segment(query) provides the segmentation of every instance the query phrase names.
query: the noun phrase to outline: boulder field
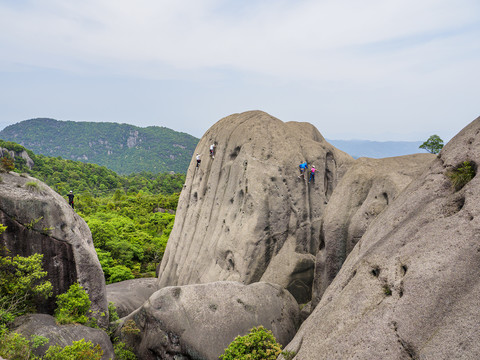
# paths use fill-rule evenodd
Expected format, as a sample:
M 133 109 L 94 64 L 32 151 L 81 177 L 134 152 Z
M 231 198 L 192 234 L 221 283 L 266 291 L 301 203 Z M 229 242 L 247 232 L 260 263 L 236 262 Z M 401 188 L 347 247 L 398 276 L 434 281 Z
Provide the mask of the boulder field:
M 15 174 L 3 174 L 0 186 L 0 221 L 9 227 L 0 237 L 2 244 L 12 252 L 27 256 L 35 252 L 43 253 L 57 293 L 65 291 L 72 282 L 79 281 L 88 291 L 96 309 L 106 311 L 106 297 L 115 302 L 125 317 L 120 320 L 116 335 L 133 347 L 141 359 L 216 359 L 237 335 L 244 335 L 254 326 L 262 325 L 272 330 L 278 341 L 298 360 L 329 359 L 480 359 L 480 221 L 480 182 L 476 173 L 480 158 L 480 118 L 476 119 L 447 144 L 439 155 L 421 154 L 382 159 L 354 159 L 326 142 L 311 124 L 294 122 L 285 123 L 261 111 L 251 111 L 222 118 L 207 131 L 200 141 L 191 162 L 177 209 L 176 220 L 156 279 L 138 279 L 109 286 L 108 295 L 88 228 L 59 195 L 38 180 Z M 315 183 L 300 177 L 298 165 L 305 160 L 317 169 Z M 217 143 L 214 159 L 208 152 L 211 143 Z M 53 304 L 44 303 L 45 312 L 51 311 Z M 201 163 L 196 167 L 196 153 L 201 155 Z M 455 185 L 455 180 L 463 180 L 465 184 Z M 298 303 L 307 305 L 300 311 Z

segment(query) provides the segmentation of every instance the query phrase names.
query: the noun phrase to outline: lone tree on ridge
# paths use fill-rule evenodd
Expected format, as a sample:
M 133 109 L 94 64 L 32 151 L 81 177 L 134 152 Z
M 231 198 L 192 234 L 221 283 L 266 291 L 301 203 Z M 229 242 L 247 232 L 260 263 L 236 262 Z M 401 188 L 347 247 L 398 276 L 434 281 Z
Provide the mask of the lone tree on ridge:
M 423 144 L 419 146 L 419 148 L 424 149 L 433 154 L 438 154 L 443 147 L 444 145 L 443 140 L 437 135 L 432 135 Z

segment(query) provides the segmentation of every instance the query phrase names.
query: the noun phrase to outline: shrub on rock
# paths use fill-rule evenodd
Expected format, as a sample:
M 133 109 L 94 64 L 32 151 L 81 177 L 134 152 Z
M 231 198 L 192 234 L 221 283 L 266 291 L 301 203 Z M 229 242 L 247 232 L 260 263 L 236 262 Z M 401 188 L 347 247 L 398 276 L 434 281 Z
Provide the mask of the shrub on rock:
M 276 360 L 281 352 L 281 345 L 276 340 L 272 332 L 266 329 L 262 326 L 251 328 L 249 335 L 241 336 L 237 336 L 233 342 L 229 345 L 224 354 L 219 357 L 223 360 Z

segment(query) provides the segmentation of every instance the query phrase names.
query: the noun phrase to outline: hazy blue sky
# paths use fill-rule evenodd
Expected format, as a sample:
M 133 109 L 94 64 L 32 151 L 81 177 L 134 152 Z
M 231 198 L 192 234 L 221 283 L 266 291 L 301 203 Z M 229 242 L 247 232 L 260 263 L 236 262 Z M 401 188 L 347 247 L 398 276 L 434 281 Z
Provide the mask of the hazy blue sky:
M 230 114 L 255 109 L 263 110 L 284 121 L 305 121 L 314 124 L 324 136 L 330 139 L 423 140 L 435 133 L 448 140 L 480 114 L 480 1 L 473 0 L 137 0 L 0 0 L 0 127 L 34 117 L 49 117 L 61 120 L 122 122 L 143 126 L 158 125 L 200 136 L 219 119 Z

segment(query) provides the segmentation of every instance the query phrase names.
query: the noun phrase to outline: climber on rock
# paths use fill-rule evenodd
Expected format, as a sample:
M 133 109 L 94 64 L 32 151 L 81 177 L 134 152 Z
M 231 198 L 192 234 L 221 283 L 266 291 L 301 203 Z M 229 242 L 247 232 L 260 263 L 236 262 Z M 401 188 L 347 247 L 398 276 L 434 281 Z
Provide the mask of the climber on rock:
M 210 145 L 210 155 L 212 159 L 214 159 L 215 151 L 216 144 L 214 143 Z
M 302 177 L 305 179 L 305 178 L 304 174 L 306 169 L 308 169 L 308 165 L 306 161 L 304 162 L 299 165 L 300 175 L 298 176 L 299 178 Z
M 200 154 L 197 153 L 196 158 L 196 163 L 197 161 L 196 167 L 198 168 L 201 162 Z
M 316 170 L 314 165 L 313 164 L 311 170 L 309 180 L 308 182 L 310 183 L 311 180 L 314 184 L 315 180 L 315 172 Z

